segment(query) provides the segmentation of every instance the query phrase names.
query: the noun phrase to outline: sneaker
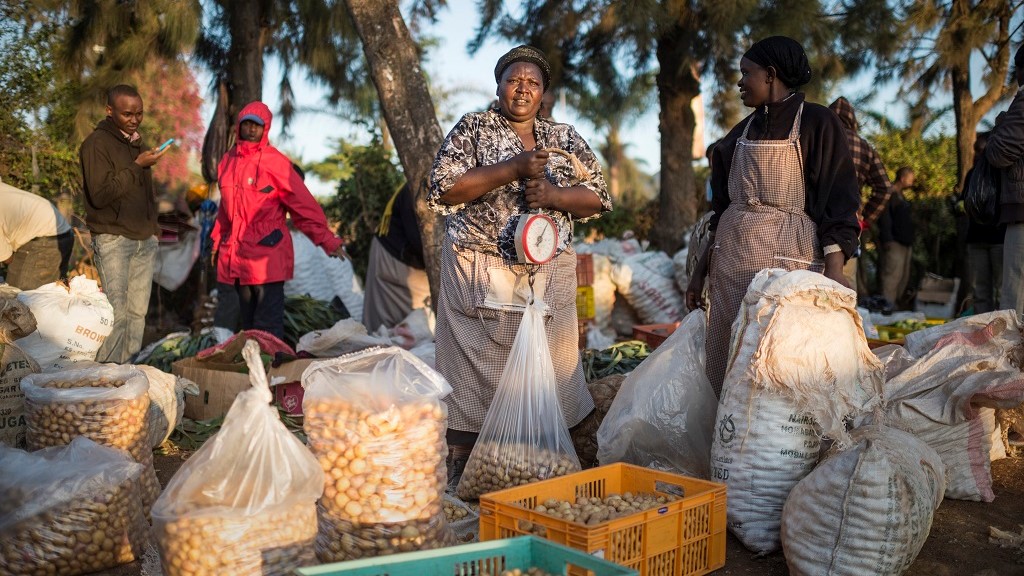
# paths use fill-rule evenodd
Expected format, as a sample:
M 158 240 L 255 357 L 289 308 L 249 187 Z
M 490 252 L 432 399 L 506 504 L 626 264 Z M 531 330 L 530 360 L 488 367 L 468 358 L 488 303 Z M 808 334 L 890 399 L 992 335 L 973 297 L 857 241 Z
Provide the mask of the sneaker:
M 465 468 L 471 453 L 471 448 L 463 446 L 449 446 L 449 453 L 446 459 L 447 470 L 448 486 L 453 488 L 457 487 Z
M 448 486 L 457 487 L 460 481 L 468 461 L 468 456 L 454 459 L 452 463 L 448 467 Z

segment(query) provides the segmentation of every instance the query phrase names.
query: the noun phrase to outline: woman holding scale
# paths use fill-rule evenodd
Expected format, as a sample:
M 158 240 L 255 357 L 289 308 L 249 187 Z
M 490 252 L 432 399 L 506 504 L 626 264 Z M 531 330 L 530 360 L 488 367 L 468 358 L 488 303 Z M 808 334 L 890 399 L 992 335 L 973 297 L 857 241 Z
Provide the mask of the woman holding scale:
M 571 125 L 552 122 L 537 115 L 550 80 L 550 66 L 541 50 L 521 45 L 501 57 L 495 68 L 497 108 L 483 112 L 466 114 L 450 132 L 439 150 L 432 170 L 428 203 L 432 209 L 446 216 L 446 239 L 442 247 L 440 290 L 436 324 L 437 368 L 454 388 L 449 399 L 449 439 L 456 467 L 467 457 L 492 400 L 525 306 L 530 297 L 542 298 L 548 309 L 547 333 L 553 359 L 562 411 L 569 427 L 576 425 L 594 408 L 579 361 L 576 307 L 576 257 L 572 247 L 572 221 L 593 217 L 612 206 L 596 155 Z

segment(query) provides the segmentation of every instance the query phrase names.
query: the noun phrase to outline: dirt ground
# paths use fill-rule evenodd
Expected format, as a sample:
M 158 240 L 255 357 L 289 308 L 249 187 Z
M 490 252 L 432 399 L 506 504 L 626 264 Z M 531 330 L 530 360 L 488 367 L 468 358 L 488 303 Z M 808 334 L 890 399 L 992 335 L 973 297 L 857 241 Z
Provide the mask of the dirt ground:
M 995 527 L 1005 531 L 1018 532 L 1024 523 L 1024 457 L 1002 459 L 992 464 L 993 479 L 996 501 L 989 503 L 945 500 L 936 513 L 928 540 L 906 576 L 1024 576 L 1024 551 L 1001 548 L 989 542 L 989 526 Z M 730 534 L 727 538 L 726 566 L 713 574 L 726 576 L 789 576 L 782 552 L 757 559 Z M 181 456 L 155 456 L 154 463 L 159 480 L 164 487 L 184 461 Z M 143 576 L 142 564 L 137 562 L 116 569 L 97 573 L 106 576 Z

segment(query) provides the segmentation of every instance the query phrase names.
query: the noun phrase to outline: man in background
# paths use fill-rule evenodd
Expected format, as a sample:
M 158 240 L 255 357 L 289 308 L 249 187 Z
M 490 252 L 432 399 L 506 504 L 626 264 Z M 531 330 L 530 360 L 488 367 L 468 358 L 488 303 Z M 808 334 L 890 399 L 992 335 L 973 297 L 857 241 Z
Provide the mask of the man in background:
M 154 272 L 159 229 L 157 222 L 157 208 L 151 170 L 164 152 L 146 148 L 138 130 L 143 118 L 143 101 L 137 90 L 129 85 L 116 85 L 107 92 L 106 117 L 83 142 L 79 154 L 84 184 L 86 221 L 92 237 L 94 256 L 102 287 L 113 309 L 114 317 L 113 327 L 97 354 L 96 362 L 126 363 L 141 348 Z
M 1007 110 L 998 117 L 989 138 L 985 153 L 986 158 L 993 167 L 1001 170 L 1001 178 L 999 223 L 1006 225 L 1003 249 L 1002 289 L 1000 295 L 1000 308 L 1013 309 L 1019 314 L 1024 313 L 1024 91 L 1019 87 L 1024 87 L 1024 44 L 1017 51 L 1014 58 L 1015 74 L 1019 89 Z
M 896 174 L 896 181 L 892 188 L 892 193 L 881 216 L 878 221 L 879 239 L 883 249 L 880 271 L 880 282 L 883 296 L 895 306 L 906 290 L 910 277 L 914 231 L 911 206 L 903 193 L 914 186 L 915 172 L 909 167 L 901 167 Z
M 66 277 L 68 265 L 74 242 L 71 227 L 53 203 L 37 195 L 0 182 L 0 234 L 0 262 L 7 264 L 6 283 L 22 290 L 32 290 Z
M 1003 246 L 1006 224 L 984 224 L 974 221 L 967 216 L 968 221 L 965 237 L 967 261 L 967 291 L 972 297 L 974 314 L 981 314 L 1001 309 L 1000 304 L 1000 292 L 1002 280 Z M 989 133 L 985 131 L 978 131 L 974 145 L 975 164 L 984 157 Z M 972 167 L 965 177 L 965 182 L 971 182 Z
M 227 297 L 232 291 L 237 294 L 241 328 L 262 330 L 284 339 L 284 283 L 294 276 L 294 255 L 292 239 L 285 220 L 290 215 L 294 226 L 329 255 L 345 259 L 344 243 L 328 227 L 325 215 L 289 159 L 269 143 L 272 114 L 263 102 L 253 101 L 239 112 L 236 143 L 222 158 L 218 167 L 218 186 L 222 198 L 211 234 L 217 259 L 218 293 Z
M 891 184 L 882 161 L 875 150 L 858 132 L 859 127 L 852 104 L 843 97 L 839 97 L 829 107 L 840 119 L 843 123 L 854 164 L 856 175 L 861 189 L 870 187 L 870 194 L 860 213 L 861 231 L 869 229 L 880 217 L 891 195 Z M 844 267 L 844 273 L 853 289 L 866 294 L 871 291 L 865 286 L 858 286 L 858 258 L 850 258 Z
M 400 323 L 414 309 L 428 306 L 430 296 L 428 279 L 425 270 L 423 246 L 415 211 L 413 194 L 407 182 L 393 196 L 386 206 L 377 234 L 372 238 L 366 281 L 362 322 L 368 330 L 375 331 L 382 325 L 391 328 Z

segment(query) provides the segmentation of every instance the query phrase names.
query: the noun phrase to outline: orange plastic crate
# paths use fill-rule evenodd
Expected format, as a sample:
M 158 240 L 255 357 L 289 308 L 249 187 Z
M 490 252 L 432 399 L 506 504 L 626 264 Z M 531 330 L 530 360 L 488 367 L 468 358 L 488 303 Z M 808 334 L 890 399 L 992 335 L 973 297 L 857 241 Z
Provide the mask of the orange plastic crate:
M 725 565 L 726 485 L 626 464 L 618 463 L 483 495 L 480 499 L 480 541 L 506 538 L 526 534 L 538 534 L 550 540 L 603 558 L 638 571 L 641 576 L 676 576 L 703 575 Z M 544 513 L 534 512 L 536 506 L 549 498 L 573 502 L 579 497 L 604 497 L 625 492 L 665 493 L 683 497 L 664 506 L 594 525 L 566 521 Z
M 640 325 L 633 326 L 633 339 L 646 342 L 652 350 L 656 348 L 668 338 L 678 327 L 680 323 L 675 321 L 675 323 Z

